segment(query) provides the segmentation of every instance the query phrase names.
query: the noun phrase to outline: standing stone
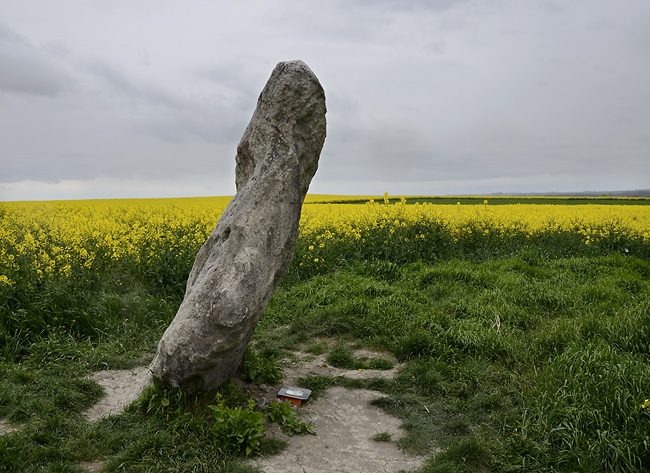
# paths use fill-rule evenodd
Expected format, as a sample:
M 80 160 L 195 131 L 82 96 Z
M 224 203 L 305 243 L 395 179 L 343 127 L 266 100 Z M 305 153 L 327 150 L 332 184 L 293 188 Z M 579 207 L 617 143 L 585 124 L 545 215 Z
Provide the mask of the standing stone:
M 292 261 L 298 235 L 301 207 L 312 178 L 317 169 L 319 156 L 326 136 L 326 108 L 324 91 L 317 78 L 303 61 L 279 62 L 260 95 L 252 118 L 237 148 L 236 161 L 236 193 L 208 239 L 199 251 L 188 279 L 185 297 L 174 319 L 159 342 L 156 355 L 150 366 L 153 375 L 175 387 L 182 386 L 187 393 L 215 388 L 234 375 L 257 324 L 278 284 Z

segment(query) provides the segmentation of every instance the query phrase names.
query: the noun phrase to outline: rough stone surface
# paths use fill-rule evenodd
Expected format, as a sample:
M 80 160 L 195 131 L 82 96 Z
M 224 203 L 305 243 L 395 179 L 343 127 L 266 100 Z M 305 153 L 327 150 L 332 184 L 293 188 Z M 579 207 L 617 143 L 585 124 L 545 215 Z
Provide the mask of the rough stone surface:
M 278 63 L 259 97 L 256 110 L 237 148 L 236 163 L 236 193 L 208 239 L 198 253 L 187 283 L 186 295 L 174 319 L 159 342 L 157 353 L 150 367 L 155 376 L 173 386 L 182 386 L 189 392 L 215 388 L 234 375 L 255 328 L 272 294 L 289 267 L 296 245 L 301 206 L 317 167 L 326 132 L 324 91 L 314 73 L 301 61 Z

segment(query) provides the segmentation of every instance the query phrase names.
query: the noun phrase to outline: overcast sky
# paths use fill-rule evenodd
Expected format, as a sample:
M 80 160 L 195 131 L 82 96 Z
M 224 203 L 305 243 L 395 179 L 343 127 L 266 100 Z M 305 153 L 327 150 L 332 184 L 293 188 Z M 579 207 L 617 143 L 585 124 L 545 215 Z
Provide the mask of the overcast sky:
M 0 200 L 233 195 L 236 146 L 253 112 L 259 94 L 277 62 L 301 58 L 316 73 L 326 92 L 328 132 L 318 171 L 309 190 L 313 193 L 414 195 L 475 194 L 498 192 L 603 191 L 650 188 L 650 2 L 646 0 L 326 0 L 183 0 L 0 0 Z

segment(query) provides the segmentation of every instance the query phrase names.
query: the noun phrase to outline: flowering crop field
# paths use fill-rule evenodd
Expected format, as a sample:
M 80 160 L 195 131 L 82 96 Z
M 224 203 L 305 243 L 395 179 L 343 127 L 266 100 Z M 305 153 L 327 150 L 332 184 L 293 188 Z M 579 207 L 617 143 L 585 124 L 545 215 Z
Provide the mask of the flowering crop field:
M 527 199 L 468 197 L 452 198 L 308 195 L 304 205 L 294 260 L 257 327 L 254 342 L 262 357 L 279 356 L 290 347 L 315 353 L 327 349 L 351 358 L 351 346 L 387 350 L 405 364 L 395 380 L 373 379 L 353 385 L 386 393 L 379 405 L 404 421 L 406 436 L 396 442 L 403 450 L 430 456 L 419 472 L 462 471 L 650 471 L 650 199 Z M 92 371 L 146 365 L 181 302 L 194 257 L 232 198 L 212 198 L 106 200 L 0 203 L 0 417 L 24 425 L 24 432 L 0 436 L 0 456 L 9 471 L 74 471 L 79 463 L 108 457 L 107 471 L 257 471 L 237 464 L 234 454 L 205 433 L 204 417 L 174 404 L 185 397 L 172 391 L 158 413 L 129 411 L 117 422 L 87 424 L 79 414 L 102 394 L 85 376 Z M 299 381 L 314 391 L 346 380 L 317 377 Z M 431 455 L 431 444 L 445 452 Z
M 335 256 L 326 248 L 334 243 L 345 242 L 363 253 L 382 254 L 388 249 L 414 259 L 427 255 L 431 258 L 454 247 L 460 252 L 468 246 L 500 246 L 511 241 L 532 241 L 567 238 L 595 248 L 619 249 L 624 252 L 646 252 L 650 244 L 650 205 L 491 205 L 487 199 L 480 205 L 406 205 L 405 199 L 394 204 L 374 201 L 369 195 L 367 204 L 343 204 L 321 203 L 327 199 L 342 201 L 346 196 L 308 196 L 302 212 L 299 249 L 304 251 L 297 262 L 322 264 Z M 231 197 L 212 198 L 107 200 L 0 203 L 0 286 L 10 286 L 18 282 L 37 281 L 47 277 L 67 277 L 95 271 L 117 264 L 132 271 L 159 272 L 161 277 L 171 272 L 176 275 L 180 265 L 185 267 L 212 230 Z
M 529 205 L 523 204 L 490 206 L 487 199 L 481 206 L 424 204 L 406 205 L 405 200 L 392 205 L 383 205 L 371 199 L 366 205 L 350 204 L 326 204 L 306 205 L 301 222 L 301 236 L 316 235 L 326 230 L 324 238 L 342 238 L 351 237 L 358 239 L 369 230 L 388 228 L 391 235 L 397 230 L 411 227 L 424 228 L 434 226 L 447 233 L 456 241 L 474 234 L 491 235 L 501 238 L 517 237 L 532 238 L 543 236 L 575 234 L 587 245 L 599 243 L 612 245 L 622 241 L 633 241 L 641 243 L 650 243 L 650 208 L 643 206 L 591 205 L 566 206 L 562 205 Z M 425 239 L 426 233 L 415 234 L 416 238 Z
M 151 266 L 170 254 L 196 251 L 205 240 L 229 201 L 230 197 L 203 199 L 102 200 L 0 203 L 0 284 L 11 285 L 20 280 L 30 281 L 55 276 L 72 276 L 81 272 L 96 272 L 116 262 L 135 267 Z

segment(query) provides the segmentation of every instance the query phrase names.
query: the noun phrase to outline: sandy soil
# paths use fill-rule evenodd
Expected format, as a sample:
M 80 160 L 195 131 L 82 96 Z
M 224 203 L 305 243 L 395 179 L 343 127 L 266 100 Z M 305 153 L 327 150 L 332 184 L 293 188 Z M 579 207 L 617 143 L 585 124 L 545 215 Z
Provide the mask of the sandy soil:
M 284 384 L 292 385 L 296 383 L 298 378 L 312 376 L 342 376 L 351 379 L 394 378 L 401 366 L 390 355 L 366 350 L 356 350 L 352 355 L 357 358 L 364 357 L 368 358 L 379 357 L 390 359 L 395 363 L 395 367 L 390 370 L 377 370 L 373 369 L 361 370 L 348 370 L 332 367 L 325 361 L 326 355 L 314 355 L 302 352 L 294 352 L 295 360 L 291 361 L 285 361 L 282 367 L 284 375 L 283 380 Z
M 90 378 L 100 384 L 104 389 L 105 395 L 83 415 L 92 423 L 100 418 L 119 413 L 127 406 L 137 399 L 144 388 L 151 383 L 151 374 L 147 367 L 141 367 L 130 370 L 105 370 L 94 373 Z
M 12 424 L 8 421 L 4 419 L 0 419 L 0 435 L 8 434 L 12 432 L 16 431 L 20 429 L 20 426 L 17 426 Z
M 278 428 L 267 431 L 267 435 L 275 435 L 288 441 L 287 446 L 279 455 L 254 459 L 250 462 L 268 473 L 362 473 L 393 472 L 413 470 L 422 466 L 424 458 L 406 455 L 398 449 L 394 442 L 404 434 L 400 427 L 401 422 L 378 408 L 371 405 L 370 401 L 383 395 L 373 391 L 335 387 L 325 391 L 318 399 L 298 408 L 301 419 L 313 422 L 316 427 L 316 435 L 285 437 Z M 297 380 L 302 377 L 313 376 L 342 376 L 352 379 L 393 378 L 401 367 L 397 364 L 392 370 L 346 370 L 333 367 L 327 364 L 325 356 L 296 352 L 294 361 L 285 362 L 283 368 L 285 385 L 298 385 Z M 391 358 L 387 354 L 361 350 L 356 350 L 354 357 L 376 357 Z M 371 439 L 378 433 L 392 433 L 392 442 L 378 442 Z M 274 397 L 278 387 L 268 387 L 266 392 Z
M 422 466 L 424 458 L 406 455 L 398 449 L 394 442 L 377 442 L 371 438 L 380 433 L 391 433 L 395 439 L 402 435 L 399 420 L 387 414 L 380 409 L 369 404 L 371 400 L 379 397 L 378 393 L 373 391 L 334 387 L 327 390 L 315 401 L 300 408 L 302 420 L 314 422 L 317 435 L 294 436 L 288 439 L 288 447 L 276 456 L 256 458 L 250 462 L 258 466 L 267 473 L 360 473 L 397 472 L 401 470 L 413 470 Z

